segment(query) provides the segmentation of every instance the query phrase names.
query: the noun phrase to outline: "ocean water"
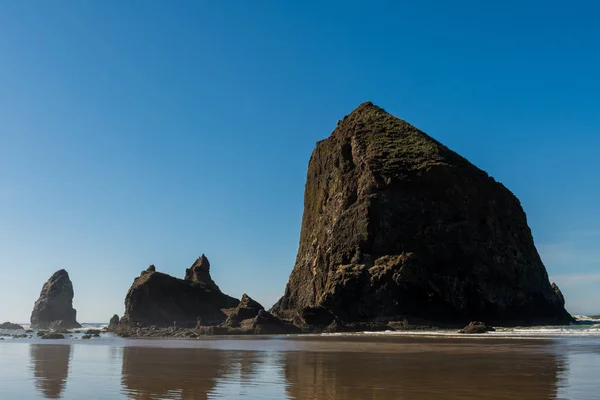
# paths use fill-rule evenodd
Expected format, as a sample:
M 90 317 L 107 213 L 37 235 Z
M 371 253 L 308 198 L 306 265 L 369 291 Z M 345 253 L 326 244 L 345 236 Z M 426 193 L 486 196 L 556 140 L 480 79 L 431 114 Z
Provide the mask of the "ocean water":
M 80 339 L 80 332 L 64 340 L 8 339 L 0 340 L 0 399 L 288 399 L 312 400 L 359 399 L 385 400 L 400 399 L 600 399 L 600 337 L 598 320 L 582 320 L 581 324 L 563 327 L 514 328 L 483 335 L 461 336 L 449 331 L 420 332 L 412 334 L 394 332 L 378 333 L 252 337 L 222 337 L 193 340 L 153 340 L 125 339 L 109 334 L 88 341 Z

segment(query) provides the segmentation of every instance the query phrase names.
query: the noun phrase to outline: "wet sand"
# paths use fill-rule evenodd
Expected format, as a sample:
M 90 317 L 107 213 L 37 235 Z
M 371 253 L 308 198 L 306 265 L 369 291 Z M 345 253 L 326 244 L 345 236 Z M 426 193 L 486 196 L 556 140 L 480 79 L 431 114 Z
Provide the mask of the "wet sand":
M 88 399 L 297 399 L 301 400 L 360 399 L 384 400 L 399 399 L 597 399 L 600 391 L 600 340 L 596 338 L 524 339 L 507 339 L 364 336 L 306 336 L 290 338 L 273 337 L 204 339 L 191 341 L 177 340 L 132 340 L 109 338 L 86 343 L 79 341 L 6 341 L 0 342 L 0 399 L 34 399 L 43 398 Z

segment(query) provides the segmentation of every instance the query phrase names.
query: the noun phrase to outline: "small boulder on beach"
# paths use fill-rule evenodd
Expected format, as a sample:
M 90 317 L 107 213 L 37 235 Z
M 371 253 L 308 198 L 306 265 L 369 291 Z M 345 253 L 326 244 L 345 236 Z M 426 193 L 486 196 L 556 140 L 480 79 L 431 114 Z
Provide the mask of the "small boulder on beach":
M 492 327 L 482 322 L 472 321 L 474 322 L 470 322 L 467 326 L 462 329 L 458 331 L 458 333 L 465 334 L 479 334 L 486 333 L 491 331 L 495 331 L 496 330 Z

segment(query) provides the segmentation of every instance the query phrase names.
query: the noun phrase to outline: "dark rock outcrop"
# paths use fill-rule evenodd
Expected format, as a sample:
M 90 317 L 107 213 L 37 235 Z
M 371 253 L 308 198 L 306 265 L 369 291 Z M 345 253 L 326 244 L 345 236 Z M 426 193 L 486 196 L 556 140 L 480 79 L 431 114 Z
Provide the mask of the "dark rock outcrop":
M 467 326 L 462 329 L 458 331 L 458 333 L 467 334 L 479 334 L 488 332 L 496 330 L 493 327 L 489 326 L 482 322 L 472 321 L 474 322 L 470 322 Z
M 265 310 L 263 306 L 251 298 L 247 294 L 243 294 L 241 301 L 235 309 L 230 311 L 227 320 L 225 321 L 225 325 L 231 327 L 239 327 L 242 321 L 249 319 L 255 318 L 261 310 Z
M 208 324 L 216 324 L 221 323 L 227 318 L 222 309 L 235 308 L 239 304 L 239 300 L 222 293 L 210 277 L 208 260 L 202 255 L 186 273 L 186 279 L 180 279 L 149 269 L 143 271 L 141 275 L 135 279 L 126 296 L 125 305 L 126 311 L 120 323 L 121 327 L 145 326 L 170 327 L 184 327 L 191 328 L 195 327 L 199 319 Z
M 73 307 L 73 301 L 74 293 L 72 283 L 67 272 L 63 269 L 56 272 L 51 277 L 43 286 L 40 296 L 34 306 L 31 317 L 31 327 L 38 329 L 47 329 L 52 324 L 64 329 L 78 328 L 82 326 L 76 321 L 76 311 Z
M 264 310 L 260 310 L 257 316 L 251 320 L 246 320 L 249 322 L 246 326 L 242 325 L 248 332 L 255 334 L 271 334 L 273 335 L 280 334 L 299 333 L 299 329 L 287 322 L 283 321 L 279 318 Z
M 497 325 L 566 323 L 572 319 L 564 307 L 564 297 L 551 286 L 544 266 L 537 251 L 520 202 L 508 189 L 465 159 L 416 128 L 370 103 L 364 103 L 341 121 L 328 139 L 318 142 L 309 162 L 304 200 L 304 210 L 298 256 L 284 295 L 271 311 L 276 315 L 293 321 L 303 320 L 307 311 L 321 306 L 344 323 L 371 321 L 401 321 L 406 319 L 463 325 L 473 320 L 485 320 Z
M 41 339 L 65 339 L 65 338 L 64 334 L 60 333 L 56 333 L 55 332 L 51 333 L 48 333 L 42 336 L 41 335 Z
M 0 324 L 0 330 L 24 330 L 24 327 L 20 325 L 9 322 L 5 322 L 5 323 Z
M 218 327 L 218 329 L 209 330 L 199 326 L 198 330 L 204 334 L 279 334 L 296 333 L 301 332 L 299 328 L 288 321 L 284 321 L 277 317 L 266 311 L 262 305 L 251 298 L 247 294 L 243 294 L 240 304 L 234 310 L 226 310 L 229 316 L 225 322 Z
M 110 320 L 108 325 L 107 330 L 112 332 L 118 329 L 120 323 L 120 319 L 118 315 L 115 314 Z

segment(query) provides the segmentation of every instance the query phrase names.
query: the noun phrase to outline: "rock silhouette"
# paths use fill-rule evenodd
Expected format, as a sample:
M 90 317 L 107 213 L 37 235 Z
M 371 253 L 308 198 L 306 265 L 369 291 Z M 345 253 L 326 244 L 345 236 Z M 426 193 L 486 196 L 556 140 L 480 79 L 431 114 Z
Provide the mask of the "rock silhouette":
M 5 322 L 5 323 L 0 324 L 0 329 L 5 330 L 24 330 L 23 326 L 9 322 Z
M 50 327 L 64 329 L 78 328 L 82 326 L 76 320 L 76 311 L 73 307 L 73 299 L 74 295 L 73 286 L 68 274 L 63 268 L 53 274 L 48 281 L 44 284 L 39 297 L 34 306 L 30 320 L 32 329 L 48 329 Z
M 411 125 L 369 102 L 361 105 L 340 122 L 329 138 L 318 142 L 309 162 L 304 199 L 304 209 L 298 255 L 284 295 L 271 311 L 279 316 L 304 325 L 303 310 L 320 307 L 329 311 L 342 322 L 371 321 L 407 321 L 445 323 L 463 326 L 470 321 L 484 321 L 495 325 L 568 323 L 571 319 L 564 307 L 564 299 L 558 288 L 550 284 L 546 270 L 535 247 L 525 214 L 518 199 L 504 186 L 461 156 Z

